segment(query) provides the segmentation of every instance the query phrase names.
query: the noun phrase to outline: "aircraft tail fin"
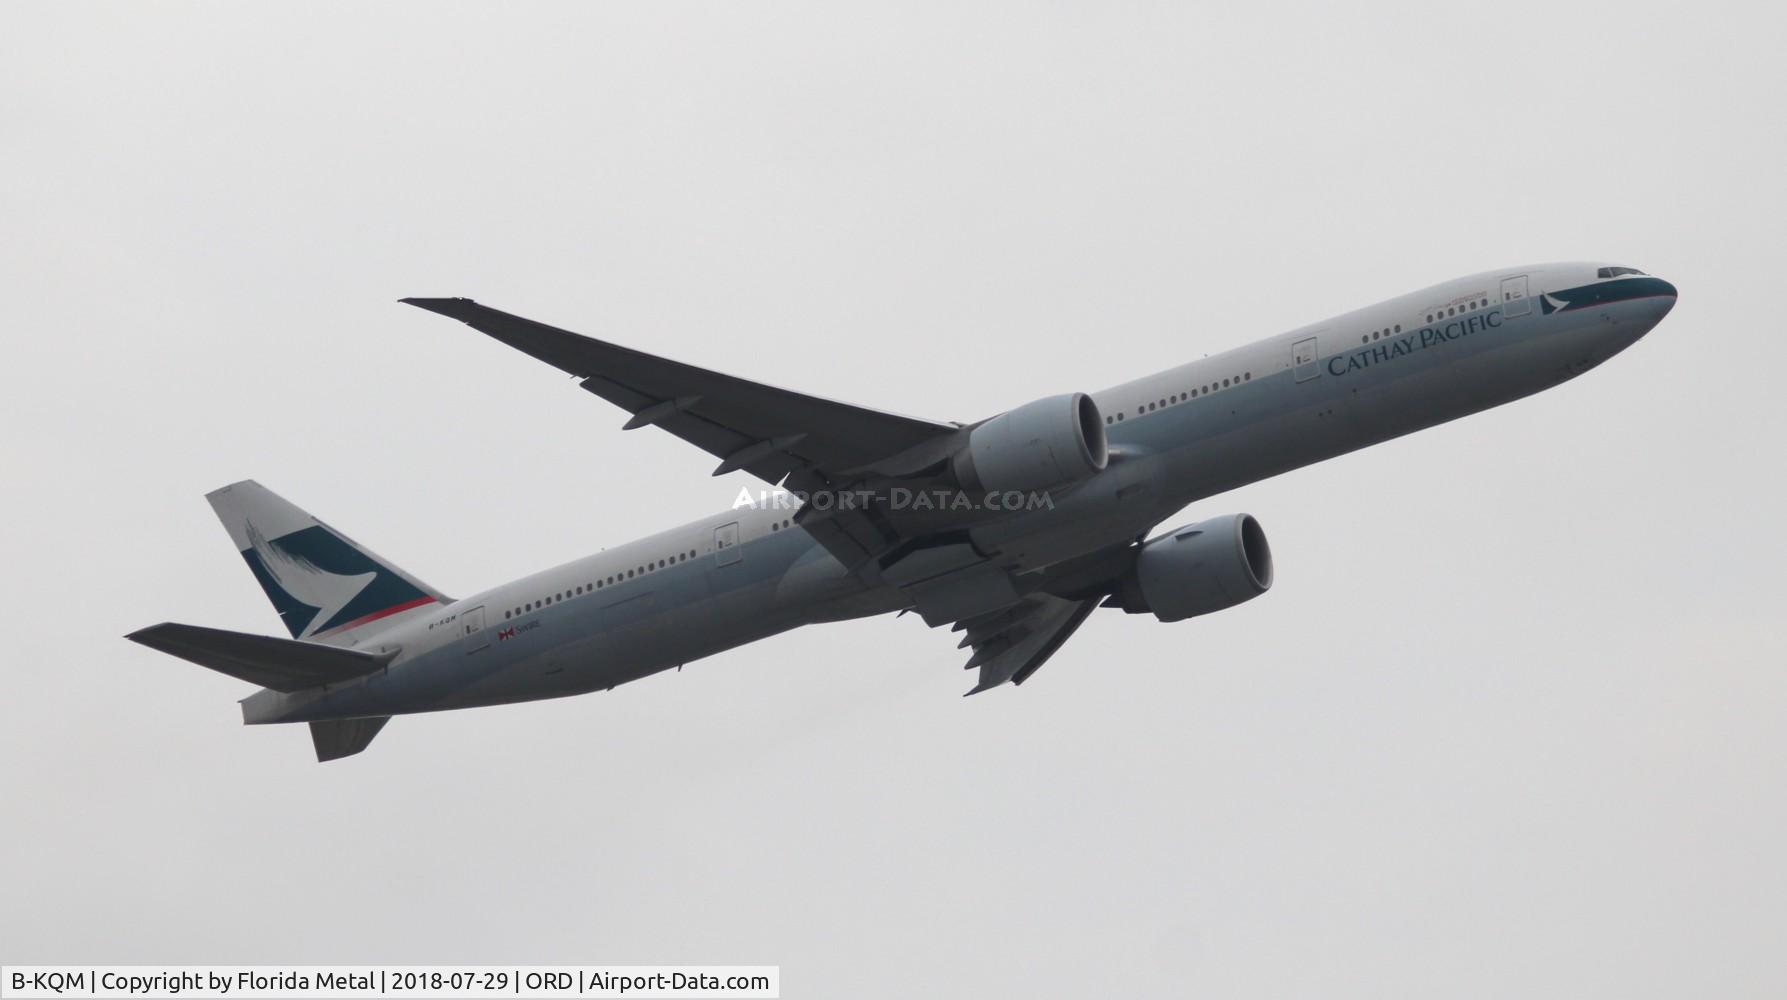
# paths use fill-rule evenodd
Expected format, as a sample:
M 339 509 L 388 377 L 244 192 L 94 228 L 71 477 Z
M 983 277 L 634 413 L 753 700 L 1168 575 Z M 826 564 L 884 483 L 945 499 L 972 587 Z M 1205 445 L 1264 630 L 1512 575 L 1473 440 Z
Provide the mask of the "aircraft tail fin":
M 431 605 L 449 603 L 450 599 L 254 481 L 249 479 L 211 492 L 206 497 L 293 638 L 334 645 L 346 645 Z
M 318 762 L 325 762 L 355 755 L 365 750 L 391 717 L 376 717 L 314 722 L 309 723 L 310 730 Z

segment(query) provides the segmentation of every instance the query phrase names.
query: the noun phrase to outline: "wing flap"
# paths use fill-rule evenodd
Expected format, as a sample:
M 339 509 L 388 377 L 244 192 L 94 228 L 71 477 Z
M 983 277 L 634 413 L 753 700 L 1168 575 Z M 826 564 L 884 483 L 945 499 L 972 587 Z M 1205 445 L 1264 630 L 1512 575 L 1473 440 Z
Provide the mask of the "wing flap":
M 1009 682 L 1019 686 L 1044 665 L 1098 606 L 1098 598 L 1075 601 L 1044 594 L 1032 594 L 1016 605 L 957 622 L 956 628 L 967 631 L 962 647 L 973 646 L 973 652 L 964 669 L 980 668 L 978 683 L 966 695 L 976 694 Z
M 134 632 L 126 637 L 140 644 L 245 681 L 281 692 L 292 692 L 352 680 L 378 671 L 396 654 L 382 655 L 313 643 L 175 623 L 163 623 Z

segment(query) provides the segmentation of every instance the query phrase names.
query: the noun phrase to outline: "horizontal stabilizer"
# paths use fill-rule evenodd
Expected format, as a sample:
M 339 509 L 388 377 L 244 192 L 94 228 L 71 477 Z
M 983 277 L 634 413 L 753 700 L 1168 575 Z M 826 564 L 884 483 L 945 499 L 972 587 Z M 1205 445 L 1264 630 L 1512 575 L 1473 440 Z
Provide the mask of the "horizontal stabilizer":
M 351 680 L 379 671 L 391 657 L 314 643 L 173 623 L 162 623 L 127 635 L 132 641 L 240 679 L 278 691 L 291 692 Z
M 364 751 L 389 720 L 390 716 L 324 721 L 312 721 L 309 725 L 318 761 L 324 762 L 354 755 Z

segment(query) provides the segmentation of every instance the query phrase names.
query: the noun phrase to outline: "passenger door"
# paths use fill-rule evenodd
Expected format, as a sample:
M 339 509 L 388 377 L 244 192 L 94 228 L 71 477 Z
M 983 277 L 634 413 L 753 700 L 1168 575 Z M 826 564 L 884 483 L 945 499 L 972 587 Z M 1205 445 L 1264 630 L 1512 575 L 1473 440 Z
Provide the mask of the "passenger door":
M 1502 279 L 1501 285 L 1501 300 L 1504 318 L 1514 318 L 1526 315 L 1530 310 L 1531 306 L 1528 294 L 1528 275 L 1520 275 Z
M 723 567 L 737 563 L 743 558 L 739 543 L 739 526 L 736 521 L 717 527 L 714 533 L 714 546 L 716 566 Z
M 464 650 L 467 654 L 488 648 L 488 636 L 484 627 L 484 607 L 480 606 L 463 612 L 460 617 Z
M 1318 338 L 1310 337 L 1297 341 L 1293 346 L 1293 365 L 1295 381 L 1301 383 L 1317 377 L 1320 373 L 1318 345 Z

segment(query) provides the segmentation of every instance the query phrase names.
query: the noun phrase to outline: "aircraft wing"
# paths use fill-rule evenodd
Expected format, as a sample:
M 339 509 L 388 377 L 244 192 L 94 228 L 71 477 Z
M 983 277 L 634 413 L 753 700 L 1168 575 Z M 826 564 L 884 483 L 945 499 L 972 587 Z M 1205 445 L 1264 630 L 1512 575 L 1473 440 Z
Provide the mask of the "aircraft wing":
M 840 479 L 909 448 L 957 432 L 958 426 L 882 412 L 761 384 L 677 362 L 570 332 L 497 310 L 464 298 L 404 298 L 402 302 L 463 321 L 479 331 L 579 378 L 584 388 L 633 414 L 624 430 L 653 424 L 721 459 L 714 476 L 741 468 L 774 485 L 802 469 L 816 473 L 820 481 L 802 480 L 798 488 L 811 489 Z
M 1039 669 L 1080 626 L 1099 604 L 1099 598 L 1076 601 L 1036 592 L 1010 607 L 957 622 L 953 630 L 967 632 L 958 648 L 973 647 L 973 654 L 964 668 L 980 667 L 979 682 L 967 695 L 979 693 L 1007 682 L 1020 685 Z

